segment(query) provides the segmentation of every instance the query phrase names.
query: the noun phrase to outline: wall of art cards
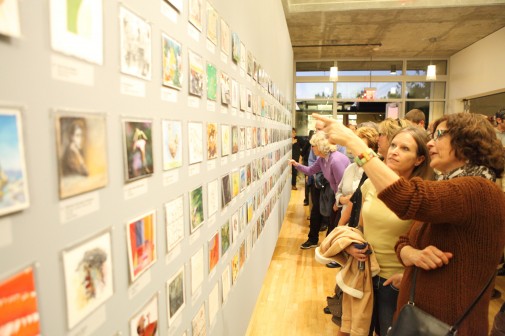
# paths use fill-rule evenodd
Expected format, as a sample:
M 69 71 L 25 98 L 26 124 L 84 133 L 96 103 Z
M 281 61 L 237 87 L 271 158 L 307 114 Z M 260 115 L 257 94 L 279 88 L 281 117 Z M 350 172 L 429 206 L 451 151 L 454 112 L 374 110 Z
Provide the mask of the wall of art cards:
M 280 0 L 151 0 L 147 1 L 61 0 L 4 0 L 0 2 L 0 236 L 0 335 L 244 335 L 274 248 L 290 195 L 289 172 L 293 54 Z

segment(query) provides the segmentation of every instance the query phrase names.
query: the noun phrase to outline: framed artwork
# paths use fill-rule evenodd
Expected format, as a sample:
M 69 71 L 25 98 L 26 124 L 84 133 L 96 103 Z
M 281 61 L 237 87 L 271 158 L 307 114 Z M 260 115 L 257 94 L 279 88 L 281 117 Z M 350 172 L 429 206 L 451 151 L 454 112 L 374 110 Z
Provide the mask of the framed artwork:
M 225 55 L 229 55 L 230 53 L 230 28 L 228 24 L 221 18 L 220 23 L 220 44 L 221 50 Z
M 151 80 L 152 56 L 152 36 L 151 27 L 149 23 L 124 7 L 120 5 L 119 9 L 120 31 L 120 68 L 122 73 L 147 80 Z
M 103 5 L 102 0 L 79 1 L 65 0 L 50 0 L 50 10 L 51 46 L 56 51 L 88 61 L 97 64 L 103 64 Z M 7 4 L 15 1 L 9 0 Z M 10 14 L 13 14 L 12 8 Z
M 247 127 L 246 130 L 246 149 L 251 149 L 252 147 L 252 129 L 251 127 Z
M 240 85 L 240 110 L 245 111 L 247 107 L 247 100 L 246 89 L 245 85 Z
M 230 202 L 232 197 L 231 186 L 230 175 L 226 174 L 228 175 L 224 175 L 221 179 L 221 200 L 222 208 L 226 207 L 229 202 Z
M 227 221 L 221 226 L 220 230 L 221 240 L 221 258 L 227 252 L 231 244 L 231 234 L 230 225 L 229 221 Z
M 0 334 L 5 335 L 39 335 L 41 332 L 36 289 L 33 267 L 29 266 L 18 272 L 4 279 L 0 280 Z
M 213 43 L 215 45 L 217 45 L 218 39 L 218 29 L 219 17 L 217 12 L 208 1 L 207 4 L 207 39 Z
M 221 93 L 221 103 L 224 105 L 229 105 L 231 102 L 231 81 L 229 77 L 226 73 L 221 71 L 220 79 Z
M 248 223 L 252 221 L 253 216 L 254 212 L 254 197 L 251 197 L 247 202 L 247 219 Z
M 200 31 L 202 31 L 203 11 L 203 0 L 189 0 L 189 21 L 194 27 Z
M 246 257 L 246 249 L 245 242 L 243 241 L 240 246 L 239 253 L 239 269 L 240 271 L 243 267 L 245 263 Z
M 247 186 L 249 186 L 252 182 L 252 172 L 251 163 L 248 163 L 246 167 L 246 174 Z
M 205 303 L 202 303 L 202 304 L 198 311 L 192 320 L 192 336 L 205 336 L 207 335 L 206 324 L 205 307 Z
M 66 292 L 67 314 L 67 318 L 68 328 L 71 329 L 107 300 L 113 295 L 113 275 L 111 245 L 111 232 L 107 231 L 96 236 L 76 246 L 63 251 L 63 263 Z
M 216 282 L 216 283 L 213 288 L 209 294 L 208 304 L 209 316 L 209 325 L 212 327 L 214 323 L 216 317 L 219 310 L 219 282 Z
M 203 93 L 204 71 L 204 64 L 203 60 L 201 56 L 189 50 L 189 93 L 193 95 L 201 97 Z
M 259 96 L 255 95 L 254 95 L 252 99 L 252 112 L 254 115 L 258 115 L 259 107 Z
M 232 32 L 232 60 L 237 64 L 239 64 L 241 55 L 240 54 L 241 49 L 240 44 L 241 43 L 240 40 L 239 36 L 236 32 Z
M 232 125 L 231 128 L 231 136 L 232 150 L 232 154 L 234 154 L 238 152 L 239 150 L 239 133 L 238 126 L 236 125 Z
M 231 90 L 231 103 L 232 107 L 237 108 L 239 108 L 240 98 L 240 91 L 239 84 L 236 80 L 232 79 L 231 81 L 232 85 Z
M 239 130 L 239 151 L 245 150 L 246 149 L 245 136 L 245 127 L 240 127 Z
M 185 289 L 184 264 L 175 275 L 167 281 L 167 303 L 168 321 L 169 327 L 176 318 L 180 315 L 182 311 L 185 306 Z
M 226 156 L 230 154 L 231 141 L 230 126 L 231 125 L 226 125 L 222 124 L 221 127 L 221 156 Z
M 158 294 L 156 294 L 146 305 L 131 318 L 129 322 L 130 328 L 130 336 L 139 336 L 137 335 L 153 336 L 158 334 Z
M 164 0 L 173 6 L 177 11 L 182 12 L 183 8 L 183 0 Z
M 249 49 L 247 52 L 247 74 L 252 77 L 254 66 L 253 55 L 251 51 Z
M 14 37 L 19 37 L 21 36 L 19 16 L 18 0 L 5 0 L 0 2 L 0 35 L 4 35 Z
M 217 99 L 217 70 L 215 66 L 209 63 L 207 63 L 207 99 L 214 101 Z
M 247 205 L 245 202 L 240 208 L 240 213 L 239 217 L 240 225 L 240 229 L 241 231 L 245 230 L 245 229 L 247 225 Z
M 203 282 L 204 276 L 204 251 L 203 247 L 191 257 L 191 286 L 192 284 L 191 291 L 193 297 L 197 291 L 201 286 Z
M 216 232 L 213 236 L 208 242 L 208 251 L 209 271 L 208 269 L 209 274 L 212 272 L 219 261 L 220 255 L 220 243 L 219 236 L 220 236 L 219 232 Z
M 151 175 L 154 171 L 152 141 L 152 120 L 125 120 L 123 122 L 124 150 L 125 164 L 125 181 L 128 182 Z
M 253 79 L 256 81 L 258 81 L 258 74 L 260 65 L 259 64 L 255 58 L 253 56 Z
M 208 123 L 207 126 L 207 159 L 210 160 L 217 158 L 217 150 L 218 128 L 218 124 L 216 123 Z
M 245 46 L 241 41 L 240 46 L 240 66 L 242 70 L 246 71 L 247 69 L 247 51 Z
M 183 239 L 184 235 L 184 199 L 182 195 L 175 199 L 164 204 L 165 212 L 166 233 L 167 237 L 167 252 L 170 252 Z
M 188 129 L 189 151 L 189 165 L 204 161 L 203 160 L 203 126 L 201 122 L 188 122 Z
M 239 257 L 240 259 L 239 251 L 237 250 L 231 261 L 232 280 L 232 284 L 235 285 L 237 281 L 239 270 Z
M 240 234 L 239 217 L 239 213 L 237 210 L 231 217 L 231 222 L 232 240 L 232 244 L 234 244 L 239 241 L 238 240 Z
M 240 192 L 240 176 L 239 171 L 238 169 L 234 169 L 231 173 L 232 187 L 232 198 L 237 197 Z
M 181 121 L 166 120 L 162 120 L 162 135 L 163 157 L 163 169 L 164 171 L 180 167 L 182 166 L 182 125 Z
M 0 106 L 0 216 L 1 216 L 27 208 L 29 204 L 28 184 L 26 167 L 24 153 L 21 113 L 21 109 L 13 107 Z
M 105 114 L 83 114 L 59 112 L 55 115 L 56 131 L 56 142 L 57 148 L 59 193 L 60 199 L 63 199 L 107 186 L 108 178 L 106 123 Z
M 212 216 L 213 214 L 217 212 L 219 205 L 218 181 L 218 180 L 219 179 L 216 179 L 208 183 L 207 188 L 207 203 L 208 201 L 207 207 L 208 217 Z
M 240 169 L 240 191 L 244 191 L 247 186 L 246 173 L 246 168 L 245 166 L 241 166 Z
M 253 102 L 252 91 L 250 89 L 246 89 L 246 103 L 247 103 L 246 107 L 246 111 L 248 112 L 252 112 L 252 106 Z
M 157 254 L 156 250 L 157 246 L 156 223 L 156 212 L 153 210 L 128 222 L 126 227 L 127 235 L 128 257 L 131 283 L 133 282 L 156 262 L 157 258 Z
M 227 298 L 230 291 L 231 286 L 230 279 L 230 269 L 229 265 L 226 265 L 221 277 L 222 287 L 222 298 L 223 302 L 225 302 Z
M 162 84 L 166 86 L 180 90 L 182 88 L 183 74 L 182 47 L 180 43 L 166 34 L 162 32 L 162 76 L 163 80 Z
M 189 193 L 189 201 L 190 206 L 189 208 L 190 212 L 191 234 L 202 225 L 204 221 L 203 202 L 203 190 L 202 185 Z

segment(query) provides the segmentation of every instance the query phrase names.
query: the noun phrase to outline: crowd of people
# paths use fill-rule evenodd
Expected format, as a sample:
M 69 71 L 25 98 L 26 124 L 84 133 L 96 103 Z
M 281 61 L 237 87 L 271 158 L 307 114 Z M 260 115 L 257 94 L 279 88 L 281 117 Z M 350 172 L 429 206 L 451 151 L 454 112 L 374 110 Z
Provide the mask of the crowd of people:
M 386 336 L 401 308 L 408 302 L 411 287 L 414 280 L 416 306 L 451 326 L 477 301 L 458 327 L 458 335 L 488 335 L 488 309 L 490 299 L 501 294 L 487 283 L 497 275 L 505 275 L 504 258 L 505 236 L 505 185 L 501 179 L 505 166 L 505 108 L 491 118 L 471 113 L 459 113 L 446 115 L 426 125 L 425 113 L 415 108 L 404 115 L 404 119 L 388 118 L 378 124 L 371 122 L 346 126 L 331 119 L 314 114 L 316 128 L 309 141 L 290 162 L 293 168 L 294 184 L 298 171 L 306 175 L 306 206 L 310 194 L 311 204 L 308 239 L 299 248 L 306 250 L 318 247 L 315 254 L 331 268 L 341 268 L 342 277 L 337 276 L 335 293 L 339 287 L 343 292 L 342 313 L 338 335 L 375 335 Z M 350 287 L 344 278 L 357 269 L 371 276 L 361 276 Z M 498 314 L 492 333 L 500 334 L 500 313 L 505 323 L 505 304 Z M 319 243 L 319 230 L 327 222 L 326 238 Z M 367 303 L 363 291 L 368 291 L 373 300 Z M 307 159 L 299 159 L 304 149 Z

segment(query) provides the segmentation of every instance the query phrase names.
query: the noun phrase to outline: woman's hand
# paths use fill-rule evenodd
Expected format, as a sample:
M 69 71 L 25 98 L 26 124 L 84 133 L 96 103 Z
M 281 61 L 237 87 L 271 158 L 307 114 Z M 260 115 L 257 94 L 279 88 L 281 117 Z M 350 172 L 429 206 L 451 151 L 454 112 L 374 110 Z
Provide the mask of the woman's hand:
M 368 249 L 368 245 L 363 249 L 359 249 L 354 246 L 354 244 L 351 244 L 345 249 L 346 253 L 347 253 L 359 261 L 366 261 L 368 257 L 369 256 L 365 253 Z
M 400 274 L 395 274 L 386 280 L 383 284 L 383 286 L 386 286 L 392 284 L 395 288 L 399 289 L 403 277 L 403 273 L 398 273 Z
M 326 117 L 324 117 L 316 113 L 312 113 L 312 117 L 323 122 L 324 122 L 324 131 L 327 135 L 328 139 L 332 144 L 336 144 L 344 146 L 348 146 L 350 142 L 359 141 L 363 142 L 351 129 L 336 121 Z
M 349 196 L 340 196 L 339 200 L 338 201 L 339 203 L 343 205 L 348 204 L 352 195 L 347 195 Z
M 289 162 L 289 164 L 295 167 L 300 164 L 296 161 L 292 159 L 290 159 Z
M 414 265 L 425 270 L 431 270 L 436 269 L 448 264 L 453 255 L 451 252 L 443 252 L 436 247 L 431 245 L 421 250 L 416 249 L 411 246 L 404 246 L 400 252 L 401 259 L 406 266 L 410 266 Z
M 335 213 L 338 209 L 338 207 L 337 203 L 334 203 L 333 206 L 333 210 Z

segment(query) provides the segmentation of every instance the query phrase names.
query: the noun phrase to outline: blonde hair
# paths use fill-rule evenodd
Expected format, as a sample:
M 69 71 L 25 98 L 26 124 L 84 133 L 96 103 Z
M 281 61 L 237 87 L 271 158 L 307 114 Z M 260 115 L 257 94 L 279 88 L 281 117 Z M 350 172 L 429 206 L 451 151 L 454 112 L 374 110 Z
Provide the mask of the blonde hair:
M 327 155 L 332 152 L 336 151 L 336 146 L 331 144 L 330 143 L 327 138 L 324 132 L 316 132 L 312 137 L 310 141 L 311 146 L 316 146 L 321 153 L 326 156 Z
M 388 118 L 384 120 L 379 124 L 379 134 L 385 135 L 387 138 L 389 143 L 390 143 L 395 134 L 401 129 L 408 126 L 415 126 L 409 120 L 405 119 L 398 119 Z
M 375 128 L 371 127 L 361 127 L 356 130 L 356 134 L 361 138 L 366 139 L 368 143 L 368 147 L 375 151 L 379 150 L 378 149 L 378 138 L 379 134 Z

